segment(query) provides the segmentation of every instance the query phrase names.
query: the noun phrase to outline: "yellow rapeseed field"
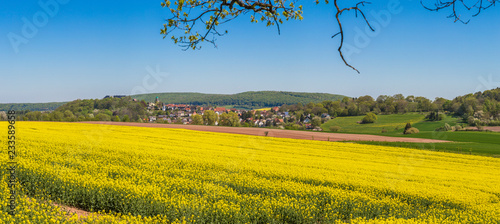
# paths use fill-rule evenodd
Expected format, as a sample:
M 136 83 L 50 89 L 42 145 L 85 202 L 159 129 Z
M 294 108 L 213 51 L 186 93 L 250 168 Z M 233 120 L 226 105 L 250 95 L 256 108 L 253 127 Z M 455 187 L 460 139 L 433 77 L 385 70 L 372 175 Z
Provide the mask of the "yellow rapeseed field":
M 7 199 L 8 195 L 6 163 L 8 159 L 6 150 L 7 122 L 0 124 L 0 143 L 2 147 L 0 196 L 2 200 L 0 212 L 0 223 L 194 223 L 448 223 L 500 223 L 500 159 L 494 158 L 400 148 L 316 141 L 287 139 L 204 132 L 176 129 L 130 127 L 73 123 L 17 122 L 18 181 L 22 184 L 19 189 L 17 214 L 13 217 L 8 214 Z M 97 212 L 85 218 L 69 215 L 50 201 Z

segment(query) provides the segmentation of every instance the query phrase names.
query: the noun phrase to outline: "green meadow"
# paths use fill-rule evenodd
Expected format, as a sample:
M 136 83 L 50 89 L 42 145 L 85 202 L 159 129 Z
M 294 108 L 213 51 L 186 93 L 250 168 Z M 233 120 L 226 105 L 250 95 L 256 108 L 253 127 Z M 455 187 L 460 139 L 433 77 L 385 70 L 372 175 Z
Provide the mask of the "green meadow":
M 368 124 L 362 124 L 356 123 L 362 120 L 363 116 L 338 117 L 331 120 L 323 124 L 321 128 L 326 131 L 329 131 L 331 126 L 337 126 L 341 127 L 340 133 L 355 133 L 384 135 L 400 133 L 408 122 L 413 123 L 421 122 L 425 119 L 425 115 L 416 113 L 409 113 L 407 114 L 379 115 L 377 116 L 378 120 L 374 123 Z M 387 130 L 387 133 L 382 133 L 383 129 Z
M 487 156 L 500 157 L 500 133 L 496 132 L 462 131 L 435 131 L 438 127 L 442 127 L 447 123 L 452 126 L 462 122 L 459 118 L 448 116 L 444 119 L 440 121 L 425 121 L 425 114 L 412 113 L 407 114 L 379 115 L 376 123 L 368 124 L 358 124 L 364 116 L 339 117 L 331 120 L 325 123 L 321 126 L 325 131 L 329 131 L 331 126 L 336 126 L 341 127 L 340 133 L 370 134 L 387 136 L 420 138 L 444 140 L 453 141 L 449 143 L 410 143 L 388 142 L 368 142 L 364 141 L 356 143 L 362 144 L 379 145 L 414 148 L 428 150 L 481 155 Z M 406 135 L 402 133 L 407 122 L 411 123 L 413 127 L 419 129 L 420 133 L 416 134 Z

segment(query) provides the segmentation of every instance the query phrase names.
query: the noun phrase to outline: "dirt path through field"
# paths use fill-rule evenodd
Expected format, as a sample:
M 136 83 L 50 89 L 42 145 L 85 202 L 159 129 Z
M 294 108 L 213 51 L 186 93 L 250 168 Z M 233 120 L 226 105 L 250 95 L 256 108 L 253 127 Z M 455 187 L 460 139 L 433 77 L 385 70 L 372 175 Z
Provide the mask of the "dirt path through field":
M 90 215 L 94 214 L 95 215 L 100 215 L 98 214 L 87 211 L 74 207 L 62 204 L 61 204 L 54 202 L 49 203 L 53 206 L 56 206 L 61 208 L 61 210 L 63 210 L 69 213 L 68 216 L 69 217 L 70 217 L 74 214 L 76 214 L 79 220 L 80 220 L 89 216 Z M 33 199 L 29 197 L 26 199 L 31 202 L 33 202 Z M 43 200 L 41 202 L 45 203 L 48 201 Z M 40 202 L 40 199 L 37 200 Z
M 329 141 L 375 141 L 398 142 L 423 143 L 439 143 L 448 142 L 450 141 L 417 138 L 399 137 L 394 137 L 360 134 L 331 133 L 323 132 L 312 132 L 291 130 L 271 129 L 260 128 L 240 127 L 209 126 L 195 125 L 169 124 L 145 123 L 121 122 L 80 122 L 82 123 L 116 125 L 126 126 L 147 127 L 163 128 L 184 129 L 202 131 L 250 135 L 265 136 L 265 132 L 268 132 L 268 136 L 273 137 L 314 140 Z
M 74 207 L 61 204 L 54 203 L 52 204 L 61 208 L 61 209 L 66 211 L 72 214 L 76 214 L 78 216 L 78 220 L 79 219 L 85 218 L 92 214 L 91 212 L 87 211 L 77 208 Z

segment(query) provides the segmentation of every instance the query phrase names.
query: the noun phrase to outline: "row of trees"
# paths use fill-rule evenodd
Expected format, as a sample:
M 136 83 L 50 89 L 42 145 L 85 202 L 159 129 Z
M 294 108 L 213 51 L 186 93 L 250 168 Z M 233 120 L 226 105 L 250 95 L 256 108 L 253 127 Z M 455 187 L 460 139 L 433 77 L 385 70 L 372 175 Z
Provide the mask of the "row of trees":
M 467 122 L 471 125 L 494 125 L 492 126 L 500 125 L 500 88 L 484 91 L 457 97 L 450 102 L 448 110 L 463 118 Z
M 52 111 L 65 104 L 67 102 L 54 102 L 50 103 L 25 103 L 5 104 L 0 104 L 0 111 L 7 111 L 11 110 L 18 111 L 27 111 L 25 110 L 32 111 Z
M 370 112 L 377 114 L 388 114 L 414 112 L 425 112 L 439 110 L 441 111 L 448 106 L 451 101 L 441 98 L 436 98 L 436 100 L 432 101 L 424 97 L 419 97 L 409 96 L 405 97 L 401 94 L 397 94 L 393 96 L 382 95 L 374 99 L 370 96 L 364 96 L 357 98 L 353 98 L 345 97 L 341 100 L 337 101 L 324 101 L 320 103 L 309 103 L 305 105 L 301 104 L 284 105 L 280 107 L 280 111 L 294 112 L 301 111 L 306 114 L 320 115 L 326 113 L 334 117 L 341 116 L 353 116 L 364 115 Z
M 370 96 L 364 96 L 357 98 L 350 98 L 346 97 L 338 101 L 324 101 L 320 103 L 309 103 L 305 105 L 300 103 L 289 105 L 284 105 L 280 107 L 280 111 L 287 112 L 310 114 L 319 115 L 326 113 L 334 117 L 341 116 L 351 116 L 364 115 L 370 112 L 377 114 L 389 114 L 413 112 L 449 112 L 459 116 L 464 116 L 466 118 L 470 116 L 475 117 L 484 121 L 489 120 L 500 120 L 500 88 L 457 97 L 453 100 L 449 100 L 439 97 L 432 101 L 424 97 L 409 96 L 405 97 L 401 94 L 397 94 L 393 96 L 382 95 L 374 99 Z M 439 119 L 437 116 L 431 119 Z
M 125 122 L 132 121 L 137 121 L 141 122 L 147 118 L 146 102 L 142 101 L 141 102 L 133 101 L 129 96 L 124 98 L 112 98 L 100 99 L 76 100 L 65 104 L 59 107 L 55 110 L 51 112 L 29 111 L 18 111 L 18 119 L 22 120 L 37 121 L 65 121 L 69 122 L 80 121 L 121 121 Z
M 197 125 L 213 125 L 217 124 L 223 126 L 230 126 L 235 127 L 240 126 L 240 118 L 237 113 L 233 112 L 224 113 L 219 116 L 218 114 L 213 111 L 209 110 L 206 110 L 203 115 L 201 115 L 197 114 L 192 116 L 193 121 L 192 124 Z

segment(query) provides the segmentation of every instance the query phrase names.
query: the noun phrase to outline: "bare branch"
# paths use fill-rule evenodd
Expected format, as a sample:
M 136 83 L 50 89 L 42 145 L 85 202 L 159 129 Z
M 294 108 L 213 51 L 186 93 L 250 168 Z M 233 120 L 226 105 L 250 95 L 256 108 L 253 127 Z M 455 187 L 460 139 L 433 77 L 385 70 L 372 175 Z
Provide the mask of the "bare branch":
M 423 2 L 423 0 L 419 1 L 423 7 L 428 10 L 437 12 L 444 9 L 451 8 L 452 12 L 447 18 L 453 18 L 455 22 L 459 21 L 465 24 L 469 23 L 470 19 L 463 20 L 461 14 L 457 10 L 457 6 L 463 6 L 464 9 L 468 11 L 477 10 L 477 13 L 472 14 L 472 18 L 478 15 L 483 11 L 495 5 L 499 0 L 486 0 L 468 1 L 466 2 L 473 3 L 472 5 L 468 4 L 462 0 L 450 0 L 446 1 L 440 0 L 436 0 L 436 3 L 432 6 L 426 6 Z
M 340 8 L 338 4 L 337 0 L 334 0 L 334 4 L 337 12 L 335 16 L 338 24 L 339 26 L 339 32 L 332 36 L 332 38 L 336 37 L 336 36 L 340 35 L 340 42 L 338 50 L 339 53 L 341 58 L 345 64 L 347 66 L 351 68 L 357 72 L 358 74 L 361 72 L 347 62 L 344 57 L 342 51 L 342 49 L 344 41 L 344 33 L 341 20 L 340 17 L 342 13 L 347 11 L 354 10 L 356 13 L 356 18 L 359 12 L 359 15 L 360 13 L 362 17 L 372 31 L 374 31 L 373 27 L 370 24 L 362 10 L 361 11 L 360 6 L 364 6 L 366 4 L 371 4 L 368 2 L 364 1 L 358 2 L 355 6 L 346 8 Z

